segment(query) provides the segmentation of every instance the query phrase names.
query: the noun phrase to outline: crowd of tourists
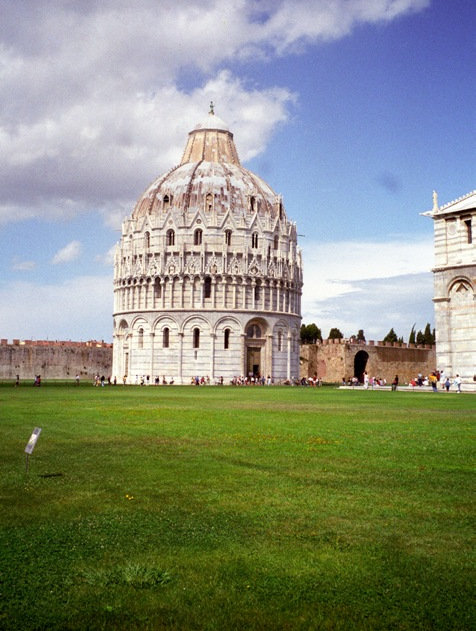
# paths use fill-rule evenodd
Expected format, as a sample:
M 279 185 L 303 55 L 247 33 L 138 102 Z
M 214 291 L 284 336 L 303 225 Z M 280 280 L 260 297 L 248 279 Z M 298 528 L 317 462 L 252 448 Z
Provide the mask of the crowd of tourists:
M 455 387 L 457 393 L 461 393 L 461 387 L 462 381 L 460 376 L 458 373 L 453 379 L 448 375 L 446 375 L 444 370 L 440 371 L 436 370 L 427 376 L 423 376 L 420 372 L 416 378 L 411 380 L 410 384 L 414 387 L 431 386 L 434 393 L 438 391 L 438 384 L 440 388 L 449 393 L 451 386 Z

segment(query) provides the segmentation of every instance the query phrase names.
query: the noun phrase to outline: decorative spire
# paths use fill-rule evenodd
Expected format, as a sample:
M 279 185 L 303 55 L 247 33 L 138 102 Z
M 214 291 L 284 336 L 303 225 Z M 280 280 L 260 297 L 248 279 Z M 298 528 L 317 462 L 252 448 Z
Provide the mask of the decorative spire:
M 437 211 L 439 210 L 438 201 L 438 195 L 436 191 L 434 189 L 433 191 L 433 206 L 432 211 L 436 212 Z
M 213 101 L 210 101 L 210 109 L 209 113 L 210 115 L 214 115 L 214 105 Z

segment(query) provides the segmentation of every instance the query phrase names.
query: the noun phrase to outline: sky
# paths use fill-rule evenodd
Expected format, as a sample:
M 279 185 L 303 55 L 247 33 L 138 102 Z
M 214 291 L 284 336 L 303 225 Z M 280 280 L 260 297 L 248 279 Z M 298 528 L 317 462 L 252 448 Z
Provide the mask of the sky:
M 368 340 L 381 340 L 392 327 L 406 341 L 413 325 L 422 331 L 428 321 L 433 327 L 433 221 L 419 214 L 432 208 L 432 191 L 436 189 L 441 206 L 475 189 L 475 158 L 474 23 L 476 6 L 473 0 L 195 0 L 185 2 L 165 0 L 22 0 L 0 0 L 0 338 L 112 341 L 113 277 L 112 258 L 122 222 L 151 181 L 179 163 L 189 131 L 207 114 L 210 100 L 233 133 L 242 164 L 262 177 L 283 198 L 287 214 L 297 225 L 304 266 L 303 323 L 316 323 L 325 338 L 335 326 L 347 337 L 363 329 Z

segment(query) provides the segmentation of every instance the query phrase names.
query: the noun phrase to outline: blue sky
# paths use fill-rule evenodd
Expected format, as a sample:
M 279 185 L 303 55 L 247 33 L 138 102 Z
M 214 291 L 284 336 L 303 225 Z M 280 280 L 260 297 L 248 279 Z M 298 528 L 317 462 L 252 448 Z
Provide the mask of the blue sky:
M 405 340 L 414 322 L 419 329 L 433 321 L 432 286 L 432 221 L 418 214 L 431 208 L 434 188 L 442 205 L 475 188 L 474 22 L 476 6 L 471 0 L 239 0 L 172 2 L 163 0 L 67 2 L 63 0 L 14 3 L 1 0 L 0 57 L 0 337 L 28 339 L 112 339 L 112 252 L 121 222 L 150 181 L 179 162 L 188 132 L 207 112 L 210 99 L 233 132 L 242 162 L 282 194 L 288 215 L 297 222 L 304 262 L 303 322 L 316 322 L 325 336 L 334 325 L 350 336 L 362 327 L 368 339 L 381 339 L 392 326 Z

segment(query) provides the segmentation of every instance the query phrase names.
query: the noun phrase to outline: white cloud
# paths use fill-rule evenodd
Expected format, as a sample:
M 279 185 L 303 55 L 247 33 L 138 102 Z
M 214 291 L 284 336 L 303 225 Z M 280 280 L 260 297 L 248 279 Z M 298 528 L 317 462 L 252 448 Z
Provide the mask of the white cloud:
M 2 324 L 2 337 L 7 338 L 65 340 L 71 339 L 77 341 L 95 339 L 112 340 L 112 277 L 108 276 L 82 276 L 70 279 L 59 284 L 42 284 L 23 282 L 12 282 L 0 284 L 0 320 Z
M 109 267 L 112 269 L 112 267 L 114 263 L 114 257 L 116 249 L 116 245 L 115 243 L 107 252 L 100 254 L 96 255 L 95 260 L 100 263 Z
M 407 337 L 414 322 L 418 328 L 424 328 L 426 322 L 433 322 L 433 281 L 430 268 L 433 257 L 433 244 L 431 239 L 417 240 L 402 234 L 399 239 L 386 242 L 364 242 L 305 243 L 303 253 L 304 281 L 302 308 L 304 323 L 316 322 L 325 337 L 331 328 L 336 326 L 347 336 L 357 333 L 358 329 L 363 328 L 368 339 L 382 339 L 392 326 L 400 336 Z
M 36 262 L 29 260 L 22 260 L 17 257 L 15 257 L 12 264 L 12 269 L 16 271 L 29 271 L 33 270 L 36 266 Z
M 242 161 L 262 153 L 277 125 L 287 120 L 296 96 L 284 87 L 262 88 L 248 84 L 224 68 L 237 60 L 285 54 L 309 43 L 343 36 L 359 23 L 385 21 L 428 6 L 429 0 L 284 0 L 271 3 L 252 0 L 224 0 L 213 2 L 191 0 L 187 3 L 143 0 L 131 4 L 120 0 L 88 3 L 51 0 L 46 8 L 37 2 L 11 3 L 2 14 L 2 41 L 0 45 L 0 152 L 4 157 L 0 179 L 0 223 L 37 216 L 52 218 L 98 208 L 108 223 L 118 225 L 118 208 L 129 207 L 141 192 L 144 182 L 177 163 L 183 149 L 184 138 L 193 125 L 203 118 L 210 98 L 217 103 L 217 113 L 225 118 L 235 133 Z M 178 78 L 183 71 L 194 74 L 194 88 L 178 88 Z
M 81 250 L 81 243 L 78 241 L 72 241 L 56 253 L 51 261 L 54 265 L 72 262 L 78 258 L 80 254 Z

